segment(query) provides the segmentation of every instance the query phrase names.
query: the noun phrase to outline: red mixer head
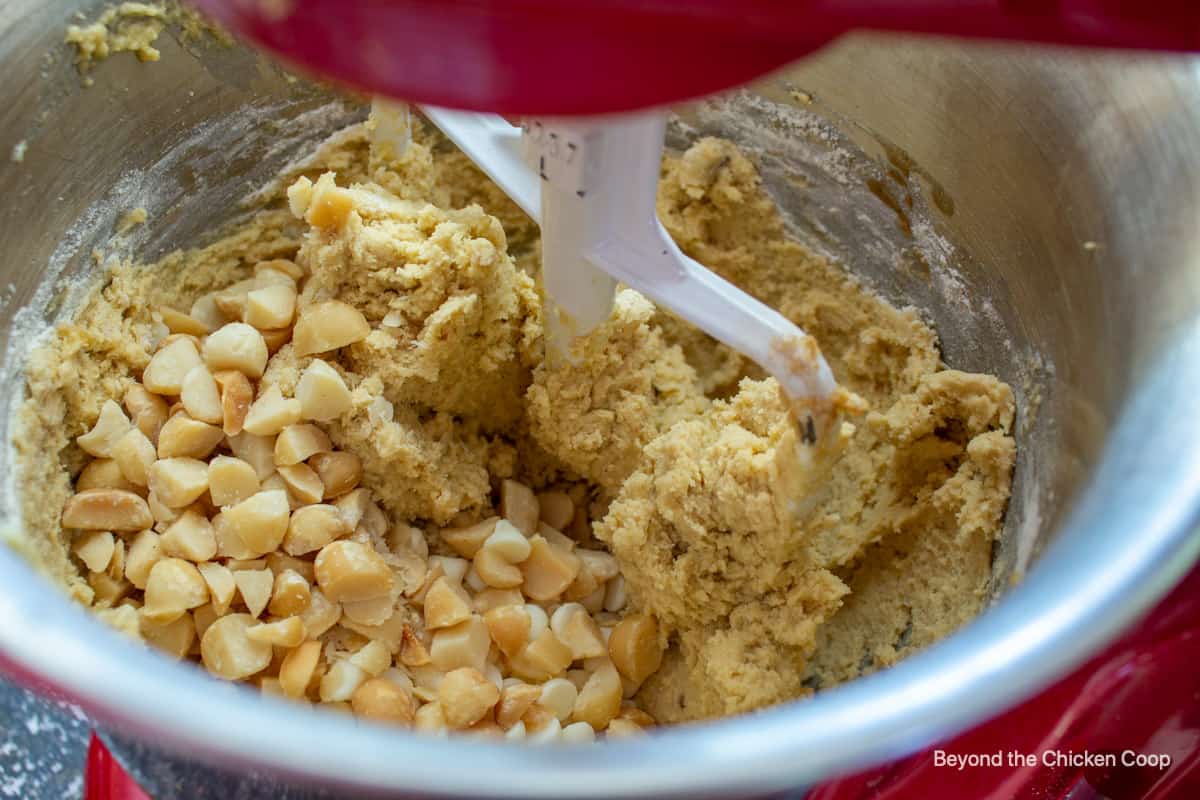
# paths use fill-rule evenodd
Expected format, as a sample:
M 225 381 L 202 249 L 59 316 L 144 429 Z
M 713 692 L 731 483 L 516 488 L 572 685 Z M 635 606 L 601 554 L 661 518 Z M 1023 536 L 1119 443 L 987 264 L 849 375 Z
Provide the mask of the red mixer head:
M 798 58 L 847 31 L 860 28 L 1017 39 L 1072 44 L 1175 50 L 1200 50 L 1200 3 L 1190 0 L 904 0 L 485 0 L 192 0 L 223 25 L 316 74 L 377 94 L 448 107 L 516 114 L 598 114 L 654 106 L 712 93 L 744 82 Z

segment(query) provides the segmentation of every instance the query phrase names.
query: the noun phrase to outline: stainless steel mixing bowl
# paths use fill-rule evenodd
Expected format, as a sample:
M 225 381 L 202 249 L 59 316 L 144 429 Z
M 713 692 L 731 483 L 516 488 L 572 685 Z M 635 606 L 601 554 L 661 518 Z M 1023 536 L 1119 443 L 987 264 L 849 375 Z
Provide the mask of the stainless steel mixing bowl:
M 1200 62 L 1179 58 L 1087 54 L 855 37 L 750 91 L 684 112 L 673 141 L 702 131 L 727 134 L 759 152 L 770 188 L 789 212 L 796 235 L 842 258 L 892 300 L 914 302 L 940 327 L 949 365 L 995 372 L 1015 385 L 1021 400 L 1017 486 L 996 568 L 996 602 L 979 620 L 948 640 L 880 674 L 753 716 L 664 731 L 643 740 L 588 748 L 541 749 L 419 738 L 308 711 L 222 685 L 122 641 L 72 605 L 8 548 L 0 548 L 0 652 L 130 735 L 199 759 L 337 787 L 411 794 L 610 797 L 735 792 L 742 796 L 795 787 L 917 748 L 987 717 L 1041 688 L 1111 638 L 1166 591 L 1197 556 L 1200 491 Z M 125 246 L 145 260 L 190 243 L 245 209 L 237 202 L 296 154 L 362 111 L 354 104 L 286 76 L 250 52 L 162 39 L 163 61 L 148 66 L 123 55 L 99 66 L 93 87 L 82 89 L 61 40 L 71 10 L 95 3 L 11 0 L 0 8 L 0 148 L 26 141 L 24 160 L 0 160 L 0 338 L 8 350 L 6 411 L 21 398 L 20 355 L 29 331 L 60 313 L 65 302 L 56 279 L 89 271 L 91 247 L 105 245 L 120 212 L 141 204 L 151 215 Z M 22 526 L 10 487 L 0 500 L 0 524 L 11 538 Z M 12 455 L 4 450 L 0 470 L 11 485 Z

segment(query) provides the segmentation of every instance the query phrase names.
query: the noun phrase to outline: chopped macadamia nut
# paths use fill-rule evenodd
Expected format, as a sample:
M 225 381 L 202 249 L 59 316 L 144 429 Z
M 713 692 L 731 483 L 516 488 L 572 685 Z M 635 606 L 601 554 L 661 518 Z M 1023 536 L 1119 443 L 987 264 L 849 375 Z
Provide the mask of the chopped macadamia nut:
M 402 632 L 402 642 L 399 662 L 409 667 L 421 667 L 431 664 L 431 659 L 427 649 L 424 644 L 417 636 L 410 626 L 405 625 Z
M 273 658 L 273 646 L 269 643 L 252 639 L 247 635 L 250 628 L 259 624 L 254 618 L 247 614 L 229 614 L 214 621 L 205 632 L 201 640 L 201 656 L 203 664 L 211 673 L 227 680 L 238 680 L 247 678 L 267 668 Z
M 212 517 L 211 521 L 217 543 L 218 557 L 226 559 L 250 559 L 260 554 L 252 550 L 243 542 L 238 534 L 232 530 L 226 519 L 226 514 L 222 510 Z
M 322 548 L 315 560 L 316 580 L 322 591 L 334 602 L 366 600 L 388 594 L 392 590 L 393 580 L 391 570 L 381 556 L 369 547 L 354 541 L 340 540 L 331 543 Z
M 163 503 L 154 492 L 150 491 L 146 497 L 147 503 L 155 522 L 154 527 L 155 531 L 160 533 L 165 531 L 167 527 L 181 516 L 183 512 L 183 508 L 172 508 Z
M 292 465 L 279 466 L 277 470 L 288 490 L 299 502 L 307 504 L 319 503 L 324 496 L 325 488 L 320 476 L 307 464 L 300 463 Z M 336 507 L 331 507 L 336 511 Z
M 151 441 L 142 431 L 135 427 L 129 429 L 115 444 L 112 449 L 112 458 L 118 466 L 124 478 L 133 484 L 142 487 L 146 486 L 148 482 L 149 469 L 157 458 L 155 445 Z
M 589 614 L 597 614 L 602 612 L 605 592 L 605 585 L 600 585 L 595 591 L 579 600 L 580 604 L 587 610 Z
M 378 641 L 370 641 L 348 658 L 349 661 L 365 671 L 370 676 L 375 678 L 391 666 L 391 655 L 387 647 Z
M 312 561 L 293 557 L 280 551 L 267 554 L 264 560 L 273 573 L 278 575 L 287 570 L 295 572 L 311 584 L 315 581 L 315 571 Z
M 212 609 L 217 616 L 225 614 L 229 609 L 237 589 L 237 584 L 233 573 L 226 566 L 216 563 L 209 562 L 198 564 L 197 568 L 208 586 Z
M 443 575 L 453 582 L 461 585 L 470 567 L 470 563 L 464 559 L 451 557 L 437 556 L 430 557 L 430 564 L 440 567 Z
M 221 313 L 223 320 L 229 320 L 242 321 L 245 313 L 246 294 L 254 287 L 255 283 L 254 279 L 246 279 L 233 284 L 212 294 L 214 304 Z
M 500 690 L 477 669 L 467 667 L 453 670 L 447 673 L 437 689 L 438 701 L 442 708 L 443 715 L 448 726 L 455 729 L 463 729 L 477 722 L 492 710 L 499 700 Z
M 108 458 L 113 457 L 113 451 L 116 444 L 131 429 L 131 423 L 117 403 L 107 399 L 102 406 L 100 413 L 94 426 L 89 432 L 77 437 L 76 441 L 80 448 L 90 455 L 96 457 Z
M 560 722 L 565 724 L 572 715 L 578 695 L 578 690 L 574 684 L 564 678 L 554 678 L 542 684 L 538 702 L 553 712 Z
M 331 601 L 318 589 L 311 590 L 310 602 L 303 612 L 299 615 L 304 622 L 309 635 L 313 637 L 318 637 L 322 635 L 336 624 L 342 616 L 342 611 L 339 604 Z
M 114 536 L 114 545 L 113 552 L 105 571 L 113 580 L 124 580 L 126 553 L 126 542 L 122 539 L 116 539 Z
M 260 481 L 265 480 L 275 472 L 274 454 L 275 436 L 258 436 L 245 431 L 228 438 L 230 448 L 234 455 L 251 465 Z
M 235 457 L 218 455 L 209 462 L 208 469 L 209 492 L 213 503 L 218 506 L 227 506 L 234 505 L 256 494 L 260 488 L 260 483 L 254 468 L 247 462 Z
M 351 704 L 355 714 L 374 721 L 395 724 L 408 725 L 412 723 L 415 713 L 415 705 L 411 694 L 388 680 L 374 678 L 366 681 L 356 689 L 351 698 Z
M 230 531 L 250 550 L 259 555 L 268 553 L 279 547 L 287 533 L 291 514 L 286 491 L 279 490 L 264 490 L 224 510 L 222 516 Z
M 91 489 L 115 489 L 136 492 L 142 488 L 127 479 L 115 459 L 96 459 L 88 463 L 83 469 L 76 480 L 75 487 L 77 492 L 81 492 Z
M 213 292 L 201 296 L 194 301 L 189 311 L 189 316 L 201 323 L 211 332 L 225 323 L 227 319 L 217 306 Z
M 483 544 L 483 551 L 493 551 L 504 560 L 511 564 L 516 564 L 525 561 L 531 554 L 532 546 L 529 540 L 515 527 L 505 520 L 499 520 L 494 531 Z
M 172 334 L 182 334 L 199 337 L 205 336 L 211 332 L 212 328 L 203 321 L 184 313 L 168 307 L 164 307 L 157 310 L 164 324 Z
M 444 677 L 445 673 L 430 663 L 429 665 L 409 667 L 409 671 L 414 682 L 414 695 L 424 702 L 436 702 L 436 691 Z
M 226 561 L 226 565 L 230 570 L 235 572 L 241 570 L 260 570 L 266 568 L 266 558 L 247 558 L 241 559 L 235 558 L 231 558 Z
M 151 493 L 167 507 L 176 509 L 186 507 L 201 497 L 208 490 L 208 465 L 198 459 L 181 457 L 161 459 L 155 462 L 149 471 L 148 482 Z
M 281 689 L 286 696 L 294 698 L 303 697 L 315 673 L 321 654 L 321 643 L 317 641 L 307 641 L 287 653 L 280 665 L 278 677 Z
M 217 543 L 211 522 L 203 515 L 191 510 L 187 510 L 163 532 L 160 542 L 163 552 L 170 556 L 184 559 L 194 562 L 205 562 L 216 556 Z
M 364 626 L 381 626 L 390 620 L 395 612 L 395 600 L 390 594 L 361 601 L 346 601 L 342 603 L 343 613 L 346 624 L 355 623 Z
M 204 459 L 209 456 L 225 437 L 221 428 L 193 419 L 187 413 L 177 413 L 168 420 L 160 431 L 157 448 L 159 459 L 182 458 Z
M 570 649 L 557 638 L 552 631 L 547 629 L 534 639 L 519 653 L 511 658 L 510 665 L 514 675 L 528 681 L 544 681 L 562 675 L 571 664 L 572 656 Z
M 309 581 L 299 573 L 290 568 L 275 572 L 274 583 L 268 609 L 272 615 L 283 617 L 296 615 L 301 613 L 308 607 L 311 597 L 311 587 Z
M 574 551 L 590 574 L 599 582 L 604 582 L 616 578 L 619 573 L 619 566 L 616 558 L 607 552 L 582 549 L 578 549 Z
M 179 396 L 184 379 L 191 369 L 203 363 L 194 341 L 189 338 L 181 337 L 167 343 L 156 352 L 143 372 L 142 383 L 146 390 L 158 395 Z
M 616 718 L 611 721 L 606 731 L 607 738 L 614 738 L 640 735 L 644 733 L 643 729 L 635 722 L 631 720 L 622 718 Z
M 540 521 L 559 531 L 563 531 L 574 517 L 575 511 L 574 503 L 566 493 L 554 491 L 540 493 L 537 498 L 539 507 L 539 517 Z
M 257 379 L 262 377 L 269 356 L 266 344 L 261 333 L 252 326 L 241 322 L 233 322 L 225 325 L 207 337 L 204 343 L 204 361 L 211 371 L 231 369 L 240 371 L 250 379 Z
M 243 430 L 257 436 L 274 436 L 301 419 L 301 408 L 299 400 L 283 397 L 278 386 L 271 385 L 252 403 L 243 423 Z
M 197 637 L 202 637 L 204 633 L 213 622 L 222 615 L 217 612 L 211 603 L 196 608 L 190 613 L 193 619 Z
M 132 492 L 114 489 L 89 489 L 73 495 L 66 503 L 62 516 L 63 527 L 85 530 L 134 531 L 151 527 L 154 521 L 146 501 L 140 496 Z
M 434 702 L 428 702 L 416 710 L 413 722 L 413 729 L 426 734 L 439 735 L 445 734 L 447 726 L 440 703 Z
M 561 742 L 571 744 L 580 744 L 591 743 L 595 741 L 595 731 L 588 723 L 580 721 L 563 726 L 560 737 Z
M 662 661 L 664 649 L 660 642 L 657 625 L 653 617 L 641 615 L 627 617 L 617 624 L 609 638 L 608 646 L 609 654 L 615 666 L 622 676 L 639 685 L 659 668 Z
M 84 564 L 91 572 L 102 572 L 106 570 L 112 560 L 115 550 L 115 540 L 113 534 L 109 531 L 92 531 L 82 534 L 76 538 L 72 545 L 72 551 Z
M 437 630 L 433 635 L 430 650 L 431 663 L 434 667 L 445 672 L 462 667 L 471 667 L 481 672 L 485 667 L 490 643 L 490 639 L 486 625 L 478 615 L 472 615 L 470 618 L 454 626 Z
M 262 614 L 270 600 L 274 584 L 274 577 L 269 569 L 233 571 L 233 576 L 243 602 L 246 606 L 250 616 L 257 618 Z
M 622 704 L 622 708 L 617 718 L 631 722 L 642 728 L 646 728 L 655 727 L 656 721 L 652 716 L 628 702 Z
M 603 730 L 620 711 L 622 696 L 621 678 L 614 666 L 606 661 L 594 671 L 579 692 L 572 716 L 572 720 L 586 722 L 595 730 Z
M 291 325 L 296 308 L 297 294 L 294 282 L 286 284 L 280 282 L 252 290 L 246 294 L 244 321 L 255 328 L 262 329 L 280 329 Z
M 247 629 L 246 636 L 252 640 L 280 647 L 297 647 L 305 641 L 306 633 L 303 622 L 297 617 L 288 617 L 288 618 L 269 623 L 258 624 Z
M 266 330 L 262 330 L 261 333 L 266 344 L 270 354 L 273 355 L 280 350 L 283 346 L 291 341 L 292 333 L 292 328 L 282 328 L 284 329 Z
M 462 586 L 441 577 L 434 582 L 426 593 L 424 601 L 424 611 L 426 628 L 432 630 L 456 625 L 472 617 L 472 604 L 469 596 Z
M 125 561 L 125 576 L 136 588 L 144 590 L 146 586 L 151 569 L 163 556 L 159 536 L 153 530 L 142 530 L 133 537 L 129 544 Z
M 367 508 L 371 502 L 369 489 L 356 489 L 336 499 L 333 504 L 338 510 L 348 528 L 352 530 L 356 529 L 362 520 Z
M 562 599 L 566 601 L 579 601 L 595 592 L 601 586 L 586 566 L 582 566 L 574 581 L 569 585 L 562 595 Z
M 105 572 L 88 572 L 86 580 L 93 593 L 93 607 L 98 608 L 110 608 L 117 607 L 129 594 L 132 588 L 130 583 L 122 579 L 114 579 Z M 128 615 L 123 615 L 122 623 L 132 620 Z
M 146 584 L 142 613 L 151 621 L 160 624 L 171 622 L 189 610 L 209 602 L 209 596 L 206 583 L 195 565 L 178 558 L 164 558 L 155 562 L 151 569 Z
M 309 224 L 322 229 L 330 229 L 342 227 L 353 212 L 353 201 L 350 193 L 336 186 L 333 172 L 326 172 L 320 176 L 315 185 L 308 179 L 302 176 L 287 190 L 290 208 L 294 215 L 303 217 Z
M 530 625 L 529 638 L 531 641 L 537 639 L 549 626 L 549 618 L 545 609 L 538 605 L 534 604 L 525 604 L 524 608 L 530 619 Z
M 216 380 L 205 366 L 200 365 L 189 371 L 183 380 L 180 398 L 184 408 L 191 417 L 206 423 L 221 425 L 224 419 L 220 393 Z
M 441 531 L 441 539 L 463 558 L 474 558 L 479 550 L 496 529 L 497 525 L 501 521 L 499 517 L 492 517 L 469 526 L 458 528 L 446 528 Z M 511 526 L 506 520 L 505 525 Z
M 506 685 L 501 691 L 495 714 L 496 721 L 503 728 L 510 728 L 520 723 L 521 719 L 525 714 L 539 699 L 541 695 L 541 687 L 527 684 L 518 681 L 511 685 Z
M 321 679 L 319 689 L 319 695 L 322 702 L 329 703 L 349 700 L 357 689 L 367 680 L 367 674 L 359 667 L 348 660 L 340 660 L 334 662 L 329 669 Z
M 527 536 L 531 536 L 536 533 L 540 512 L 538 501 L 532 490 L 523 484 L 507 479 L 501 483 L 501 515 Z
M 275 442 L 274 461 L 277 466 L 294 465 L 307 460 L 315 454 L 332 451 L 332 444 L 327 434 L 315 425 L 304 423 L 302 424 L 290 424 L 281 430 Z
M 342 451 L 334 452 L 319 452 L 308 458 L 308 463 L 320 479 L 323 486 L 324 499 L 336 498 L 355 489 L 361 480 L 363 473 L 362 461 L 354 454 Z
M 144 613 L 139 615 L 139 630 L 143 639 L 152 646 L 176 659 L 183 659 L 189 654 L 197 636 L 197 629 L 192 615 L 186 613 L 166 623 L 157 623 Z
M 573 553 L 577 546 L 576 541 L 562 533 L 550 527 L 544 523 L 538 522 L 538 534 L 541 536 L 551 545 L 562 550 Z
M 558 741 L 561 735 L 561 724 L 553 712 L 539 703 L 535 703 L 526 713 L 522 719 L 526 732 L 524 740 L 531 744 L 544 744 Z
M 254 399 L 254 389 L 249 379 L 238 370 L 222 370 L 216 372 L 213 377 L 219 388 L 222 414 L 221 422 L 224 433 L 231 437 L 240 433 Z
M 351 392 L 340 374 L 326 362 L 320 359 L 314 359 L 305 369 L 296 385 L 296 396 L 301 404 L 303 419 L 315 421 L 328 421 L 335 420 L 351 408 L 352 402 Z
M 306 356 L 329 352 L 365 339 L 370 332 L 370 326 L 360 311 L 340 301 L 332 300 L 313 304 L 301 310 L 293 332 L 293 342 L 298 356 Z
M 134 425 L 153 442 L 157 441 L 158 432 L 167 419 L 168 405 L 164 399 L 152 393 L 140 384 L 134 384 L 127 388 L 124 397 L 124 404 Z
M 624 576 L 618 575 L 607 583 L 605 587 L 603 605 L 604 610 L 611 613 L 617 613 L 624 609 L 627 600 Z
M 318 504 L 302 507 L 292 513 L 282 547 L 288 555 L 299 556 L 320 550 L 329 544 L 349 534 L 351 530 L 335 505 Z
M 516 588 L 522 585 L 524 578 L 521 571 L 516 566 L 506 559 L 499 549 L 485 547 L 476 554 L 473 564 L 472 576 L 477 577 L 485 587 L 504 589 Z M 525 541 L 523 536 L 518 533 L 521 538 Z
M 273 259 L 259 262 L 254 266 L 255 281 L 260 281 L 264 275 L 272 275 L 277 274 L 288 278 L 291 285 L 295 286 L 304 279 L 306 273 L 304 269 L 294 261 L 287 259 Z
M 550 616 L 550 629 L 571 651 L 574 660 L 579 660 L 606 655 L 607 649 L 598 625 L 584 607 L 577 603 L 564 603 Z
M 557 597 L 573 582 L 582 566 L 580 559 L 568 550 L 549 544 L 541 534 L 530 538 L 531 552 L 528 558 L 519 565 L 524 578 L 523 590 L 527 596 L 538 602 L 547 602 Z
M 524 606 L 525 598 L 518 589 L 501 589 L 487 588 L 473 596 L 473 605 L 477 613 L 484 614 L 493 609 L 508 605 Z
M 388 547 L 395 553 L 407 552 L 423 560 L 427 559 L 429 555 L 428 544 L 423 531 L 419 528 L 403 523 L 399 523 L 391 527 L 386 536 Z

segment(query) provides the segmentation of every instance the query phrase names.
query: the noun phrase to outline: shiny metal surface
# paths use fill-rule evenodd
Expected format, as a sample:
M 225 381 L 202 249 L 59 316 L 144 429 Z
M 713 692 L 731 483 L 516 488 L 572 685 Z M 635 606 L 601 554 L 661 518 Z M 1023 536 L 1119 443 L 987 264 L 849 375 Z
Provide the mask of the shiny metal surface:
M 1035 691 L 1112 637 L 1169 588 L 1200 551 L 1200 417 L 1200 125 L 1200 66 L 1192 60 L 1070 54 L 863 37 L 844 42 L 750 93 L 683 115 L 693 132 L 725 132 L 760 150 L 769 186 L 794 215 L 796 233 L 844 259 L 892 299 L 908 297 L 939 325 L 949 365 L 999 372 L 1023 397 L 1017 489 L 997 570 L 999 590 L 1030 553 L 1037 555 L 1026 577 L 968 629 L 882 674 L 752 717 L 672 730 L 638 741 L 580 749 L 534 749 L 418 738 L 313 713 L 214 682 L 124 642 L 71 605 L 7 548 L 0 548 L 0 653 L 130 734 L 189 756 L 360 792 L 511 797 L 750 794 L 790 788 L 904 752 L 973 723 Z M 73 4 L 14 0 L 0 7 L 0 156 L 27 140 L 24 162 L 0 161 L 0 286 L 12 282 L 0 313 L 0 342 L 59 308 L 52 279 L 89 270 L 91 248 L 106 242 L 121 211 L 145 205 L 152 220 L 127 243 L 144 260 L 186 243 L 241 211 L 238 201 L 305 146 L 360 112 L 320 89 L 292 82 L 251 54 L 162 41 L 163 61 L 145 66 L 124 55 L 100 66 L 91 89 L 82 90 L 59 41 Z M 0 497 L 0 529 L 20 530 L 11 496 Z M 905 193 L 914 195 L 907 231 L 884 197 L 905 209 Z M 8 407 L 20 397 L 10 352 Z M 0 453 L 0 476 L 12 475 L 11 453 Z

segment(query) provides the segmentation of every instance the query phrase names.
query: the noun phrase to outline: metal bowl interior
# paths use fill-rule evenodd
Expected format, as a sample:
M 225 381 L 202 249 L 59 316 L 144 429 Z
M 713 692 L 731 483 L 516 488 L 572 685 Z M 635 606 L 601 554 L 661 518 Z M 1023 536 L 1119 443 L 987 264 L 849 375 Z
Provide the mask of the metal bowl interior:
M 768 791 L 800 785 L 919 747 L 937 736 L 960 730 L 1041 687 L 1109 639 L 1166 591 L 1197 555 L 1200 511 L 1200 238 L 1200 62 L 1178 58 L 1088 54 L 855 36 L 750 90 L 684 110 L 672 137 L 720 133 L 756 150 L 797 237 L 841 259 L 892 301 L 915 304 L 938 326 L 949 366 L 997 373 L 1017 389 L 1021 411 L 1016 488 L 996 566 L 994 606 L 965 630 L 890 670 L 758 715 L 665 731 L 645 740 L 580 750 L 520 748 L 420 738 L 309 712 L 207 679 L 124 642 L 69 603 L 9 548 L 0 549 L 0 653 L 125 732 L 192 757 L 365 792 L 480 796 L 636 796 Z M 0 146 L 27 142 L 24 160 L 0 160 L 0 285 L 0 338 L 11 392 L 0 401 L 0 433 L 9 441 L 8 413 L 19 400 L 21 354 L 31 335 L 70 307 L 72 279 L 89 274 L 91 248 L 105 246 L 122 211 L 144 205 L 152 219 L 125 242 L 143 261 L 193 243 L 247 209 L 239 202 L 295 156 L 363 112 L 355 102 L 286 75 L 249 51 L 161 40 L 162 61 L 148 66 L 124 55 L 102 64 L 84 90 L 60 41 L 71 10 L 99 4 L 16 1 L 0 9 L 0 63 L 5 64 Z M 15 543 L 22 529 L 11 487 L 12 452 L 0 450 L 0 530 Z M 899 224 L 891 197 L 913 200 L 906 224 Z

